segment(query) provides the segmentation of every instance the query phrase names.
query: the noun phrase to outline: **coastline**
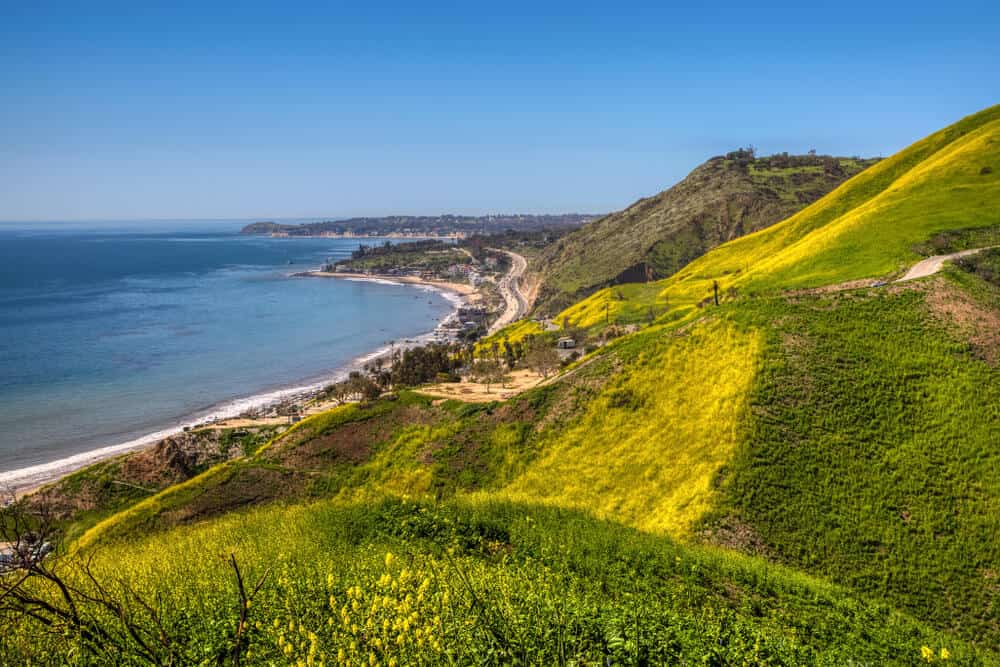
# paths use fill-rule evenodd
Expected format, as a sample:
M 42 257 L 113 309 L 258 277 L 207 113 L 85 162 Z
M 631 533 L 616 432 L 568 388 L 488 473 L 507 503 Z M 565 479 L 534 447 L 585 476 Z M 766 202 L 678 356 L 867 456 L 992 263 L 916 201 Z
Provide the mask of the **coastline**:
M 267 416 L 284 404 L 314 400 L 326 386 L 344 379 L 353 371 L 359 371 L 374 359 L 390 357 L 394 350 L 418 346 L 446 336 L 445 329 L 457 316 L 459 308 L 474 301 L 477 296 L 475 289 L 468 285 L 425 280 L 411 276 L 372 276 L 364 274 L 334 274 L 321 271 L 310 271 L 290 274 L 295 277 L 343 278 L 409 286 L 440 293 L 453 305 L 451 312 L 437 323 L 434 329 L 400 341 L 394 341 L 354 358 L 339 368 L 289 385 L 273 387 L 254 394 L 220 402 L 204 410 L 180 419 L 178 423 L 128 441 L 101 447 L 47 462 L 7 471 L 0 471 L 0 493 L 18 498 L 28 495 L 84 468 L 116 457 L 153 447 L 163 440 L 186 430 L 247 426 L 249 422 L 259 422 L 261 426 L 273 424 L 274 418 Z
M 478 300 L 478 292 L 473 286 L 463 283 L 425 279 L 418 276 L 403 276 L 384 274 L 371 274 L 351 272 L 331 272 L 320 270 L 314 270 L 291 274 L 296 277 L 330 278 L 357 281 L 363 281 L 378 282 L 384 284 L 401 284 L 425 286 L 451 292 L 465 297 L 467 301 L 474 302 Z

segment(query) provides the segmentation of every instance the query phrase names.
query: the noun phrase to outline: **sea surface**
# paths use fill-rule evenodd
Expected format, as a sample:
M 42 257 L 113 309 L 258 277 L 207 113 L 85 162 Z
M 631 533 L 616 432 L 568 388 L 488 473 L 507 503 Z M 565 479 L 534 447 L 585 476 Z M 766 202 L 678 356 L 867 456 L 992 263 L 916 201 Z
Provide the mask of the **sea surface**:
M 41 479 L 86 460 L 96 448 L 131 448 L 210 416 L 229 416 L 274 399 L 282 393 L 330 381 L 361 358 L 389 344 L 430 332 L 455 309 L 454 298 L 424 287 L 364 281 L 295 277 L 290 275 L 348 255 L 360 244 L 356 239 L 296 239 L 240 236 L 238 224 L 164 229 L 161 224 L 152 231 L 57 229 L 0 227 L 0 484 L 22 486 L 28 477 Z

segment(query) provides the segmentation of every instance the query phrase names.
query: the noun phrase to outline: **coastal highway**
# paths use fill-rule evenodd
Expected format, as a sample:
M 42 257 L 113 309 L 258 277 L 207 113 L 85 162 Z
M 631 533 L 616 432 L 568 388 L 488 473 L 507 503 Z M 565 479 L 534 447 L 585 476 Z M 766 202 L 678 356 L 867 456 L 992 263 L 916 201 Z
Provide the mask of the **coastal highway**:
M 490 250 L 508 255 L 512 261 L 511 269 L 499 280 L 498 288 L 506 303 L 506 308 L 499 318 L 489 328 L 488 333 L 492 334 L 524 316 L 527 311 L 527 300 L 521 292 L 519 282 L 527 267 L 527 262 L 524 257 L 516 253 L 504 250 L 490 248 Z

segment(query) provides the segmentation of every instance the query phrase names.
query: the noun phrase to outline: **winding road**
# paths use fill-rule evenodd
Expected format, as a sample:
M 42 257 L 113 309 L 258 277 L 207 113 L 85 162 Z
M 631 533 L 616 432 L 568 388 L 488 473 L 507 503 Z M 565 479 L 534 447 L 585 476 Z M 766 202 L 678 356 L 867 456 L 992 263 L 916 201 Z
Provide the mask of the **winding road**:
M 506 303 L 506 308 L 499 318 L 490 327 L 487 334 L 492 334 L 524 316 L 527 311 L 527 300 L 521 292 L 519 282 L 527 267 L 527 262 L 524 257 L 516 253 L 499 249 L 490 248 L 490 250 L 508 255 L 512 261 L 512 265 L 509 271 L 498 281 L 498 288 Z
M 921 278 L 935 274 L 941 270 L 945 262 L 959 258 L 975 254 L 985 250 L 990 249 L 990 247 L 984 247 L 956 252 L 949 254 L 933 256 L 925 259 L 913 265 L 905 275 L 895 282 L 901 282 Z

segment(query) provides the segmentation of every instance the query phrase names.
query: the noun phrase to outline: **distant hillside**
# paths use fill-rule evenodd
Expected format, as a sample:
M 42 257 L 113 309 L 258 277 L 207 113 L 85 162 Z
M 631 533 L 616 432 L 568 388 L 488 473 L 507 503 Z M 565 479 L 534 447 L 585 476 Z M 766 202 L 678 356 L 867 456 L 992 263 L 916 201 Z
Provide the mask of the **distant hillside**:
M 547 215 L 519 214 L 501 214 L 478 216 L 463 216 L 459 215 L 363 217 L 292 225 L 272 222 L 260 222 L 249 224 L 241 230 L 241 234 L 258 234 L 300 236 L 336 235 L 359 236 L 404 235 L 461 235 L 502 233 L 509 230 L 526 231 L 573 228 L 594 220 L 597 215 L 571 213 Z
M 800 156 L 778 155 L 756 159 L 752 151 L 740 150 L 708 160 L 677 185 L 586 225 L 546 250 L 533 268 L 543 281 L 536 307 L 541 312 L 550 314 L 608 284 L 664 279 L 715 246 L 776 223 L 822 197 L 877 160 L 808 155 Z

